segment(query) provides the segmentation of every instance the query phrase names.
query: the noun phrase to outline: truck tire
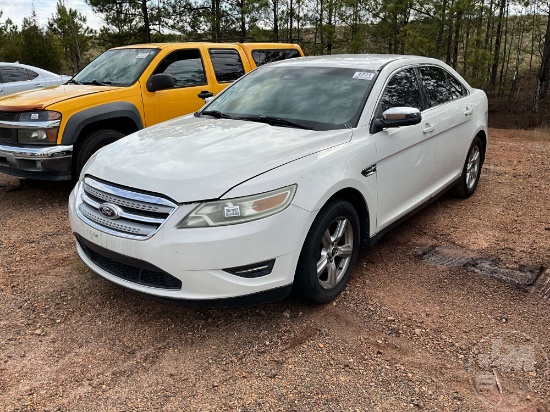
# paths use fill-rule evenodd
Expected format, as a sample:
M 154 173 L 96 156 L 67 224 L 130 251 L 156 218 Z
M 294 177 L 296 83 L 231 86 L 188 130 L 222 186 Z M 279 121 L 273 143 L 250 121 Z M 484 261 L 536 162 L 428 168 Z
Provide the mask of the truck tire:
M 78 180 L 81 171 L 88 159 L 99 149 L 125 136 L 122 132 L 116 130 L 106 129 L 101 129 L 90 133 L 84 137 L 81 143 L 77 145 L 76 150 L 73 156 L 73 164 L 72 177 L 74 181 Z

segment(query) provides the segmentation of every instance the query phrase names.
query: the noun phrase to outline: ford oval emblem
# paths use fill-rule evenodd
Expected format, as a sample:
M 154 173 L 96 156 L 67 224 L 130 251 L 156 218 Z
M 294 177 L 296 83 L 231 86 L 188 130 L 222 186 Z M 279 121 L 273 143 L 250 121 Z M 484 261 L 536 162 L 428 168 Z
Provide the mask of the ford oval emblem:
M 122 209 L 116 205 L 109 203 L 104 203 L 99 206 L 99 211 L 105 218 L 112 219 L 118 219 L 122 213 Z

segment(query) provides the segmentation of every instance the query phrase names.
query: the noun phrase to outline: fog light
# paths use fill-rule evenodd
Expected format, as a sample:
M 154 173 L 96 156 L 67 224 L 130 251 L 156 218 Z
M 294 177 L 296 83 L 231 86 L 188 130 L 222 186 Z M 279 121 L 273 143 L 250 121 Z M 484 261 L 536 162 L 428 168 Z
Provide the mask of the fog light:
M 237 276 L 247 278 L 255 278 L 267 275 L 271 273 L 275 262 L 275 258 L 271 260 L 265 261 L 249 265 L 224 269 L 224 271 Z

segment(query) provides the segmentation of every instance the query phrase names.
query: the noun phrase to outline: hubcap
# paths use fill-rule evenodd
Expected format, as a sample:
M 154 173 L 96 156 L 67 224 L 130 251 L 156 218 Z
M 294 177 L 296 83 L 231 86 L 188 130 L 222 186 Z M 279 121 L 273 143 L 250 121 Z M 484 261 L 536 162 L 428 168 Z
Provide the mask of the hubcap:
M 349 220 L 344 217 L 337 217 L 327 228 L 322 239 L 320 247 L 320 253 L 317 264 L 317 276 L 320 286 L 326 289 L 330 289 L 336 286 L 342 279 L 349 265 L 353 249 L 354 235 L 352 226 Z
M 471 150 L 469 156 L 466 169 L 466 184 L 467 188 L 471 190 L 475 185 L 479 176 L 480 168 L 481 161 L 480 150 L 478 146 L 474 146 Z

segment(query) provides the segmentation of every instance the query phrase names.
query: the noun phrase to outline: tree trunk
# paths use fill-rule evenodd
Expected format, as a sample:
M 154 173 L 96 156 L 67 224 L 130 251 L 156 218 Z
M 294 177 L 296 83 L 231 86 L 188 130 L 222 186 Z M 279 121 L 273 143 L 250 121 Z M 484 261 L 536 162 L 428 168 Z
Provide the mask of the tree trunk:
M 548 91 L 548 86 L 550 79 L 550 11 L 549 9 L 548 19 L 545 37 L 543 54 L 540 68 L 537 77 L 537 86 L 535 94 L 533 109 L 533 113 L 538 113 L 539 107 L 539 102 L 540 98 L 545 98 Z
M 246 12 L 244 6 L 244 0 L 241 0 L 240 6 L 241 18 L 240 16 L 241 34 L 241 42 L 245 42 L 246 40 L 247 33 L 246 22 Z
M 438 29 L 438 33 L 436 41 L 436 57 L 439 58 L 440 56 L 441 43 L 442 41 L 445 22 L 446 18 L 446 14 L 447 0 L 443 0 L 442 5 L 441 17 L 440 20 Z
M 458 60 L 458 54 L 460 35 L 460 27 L 462 16 L 462 10 L 459 10 L 458 12 L 457 10 L 456 21 L 454 38 L 453 44 L 454 42 L 453 51 L 452 66 L 455 70 L 457 68 Z
M 279 9 L 278 8 L 278 4 L 279 6 L 278 0 L 272 0 L 273 2 L 273 10 L 272 8 L 273 14 L 273 32 L 275 41 L 279 41 L 279 30 L 278 13 Z
M 504 40 L 503 49 L 504 53 L 502 63 L 500 70 L 499 87 L 499 96 L 503 96 L 503 86 L 507 76 L 507 72 L 509 64 L 511 47 L 512 42 L 511 41 L 508 47 L 508 34 L 509 12 L 509 3 L 506 10 L 505 21 L 505 25 Z M 517 19 L 515 19 L 512 28 L 512 34 L 515 27 Z M 506 74 L 504 72 L 506 66 Z
M 289 5 L 289 41 L 292 42 L 293 36 L 293 20 L 294 16 L 293 15 L 294 13 L 293 0 L 290 0 Z
M 449 65 L 453 64 L 452 63 L 452 57 L 451 59 L 452 53 L 452 49 L 453 25 L 454 21 L 453 16 L 451 12 L 454 5 L 454 1 L 451 1 L 449 13 L 449 23 L 447 36 L 446 55 L 446 63 Z
M 332 54 L 333 39 L 334 29 L 333 15 L 334 13 L 334 4 L 333 0 L 329 0 L 328 7 L 328 18 L 327 25 L 328 29 L 327 36 L 327 52 L 329 55 Z
M 144 25 L 144 30 L 143 37 L 144 43 L 150 43 L 151 41 L 150 28 L 149 16 L 147 4 L 147 0 L 141 0 L 141 10 L 143 15 Z
M 211 0 L 211 36 L 213 41 L 218 41 L 220 38 L 220 31 L 221 21 L 220 23 L 221 18 L 220 3 L 221 0 Z
M 497 81 L 497 77 L 499 65 L 500 49 L 501 48 L 502 26 L 505 8 L 507 0 L 501 0 L 499 11 L 499 15 L 497 24 L 497 28 L 495 41 L 495 45 L 493 55 L 493 63 L 491 73 L 491 85 L 495 88 Z

